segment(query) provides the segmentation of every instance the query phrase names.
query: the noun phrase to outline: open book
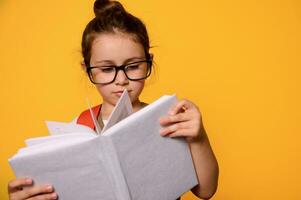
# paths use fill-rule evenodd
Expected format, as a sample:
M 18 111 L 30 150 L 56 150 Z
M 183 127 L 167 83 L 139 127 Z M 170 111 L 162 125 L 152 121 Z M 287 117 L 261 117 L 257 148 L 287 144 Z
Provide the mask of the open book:
M 174 138 L 162 137 L 159 133 L 160 125 L 158 120 L 162 116 L 166 115 L 172 104 L 176 102 L 176 95 L 166 95 L 133 114 L 127 91 L 125 91 L 117 103 L 102 131 L 97 123 L 95 116 L 93 116 L 97 132 L 87 127 L 70 123 L 48 122 L 48 126 L 51 136 L 36 138 L 26 140 L 27 147 L 21 149 L 8 161 L 17 177 L 32 177 L 37 184 L 47 183 L 52 184 L 61 200 L 94 200 L 98 199 L 109 200 L 174 200 L 193 187 L 198 183 L 188 144 L 183 138 Z

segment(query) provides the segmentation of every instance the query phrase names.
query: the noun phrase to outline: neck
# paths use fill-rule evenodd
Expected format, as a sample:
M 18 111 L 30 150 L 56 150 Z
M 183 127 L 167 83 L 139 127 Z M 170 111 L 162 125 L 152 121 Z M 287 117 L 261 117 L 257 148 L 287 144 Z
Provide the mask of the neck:
M 111 104 L 107 102 L 103 102 L 102 104 L 101 111 L 101 115 L 102 119 L 107 120 L 109 117 L 115 106 L 116 105 Z M 145 103 L 141 102 L 138 98 L 136 101 L 132 103 L 133 111 L 134 112 L 138 111 L 139 110 L 145 106 Z

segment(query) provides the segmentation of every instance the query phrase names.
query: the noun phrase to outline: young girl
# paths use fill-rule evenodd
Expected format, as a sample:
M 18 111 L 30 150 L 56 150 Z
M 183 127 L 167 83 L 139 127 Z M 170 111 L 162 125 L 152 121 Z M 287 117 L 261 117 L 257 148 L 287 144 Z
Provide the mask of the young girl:
M 96 17 L 88 23 L 82 37 L 82 45 L 83 65 L 92 83 L 94 83 L 103 100 L 102 104 L 92 109 L 97 113 L 99 122 L 103 122 L 108 118 L 124 89 L 127 89 L 132 103 L 134 112 L 139 110 L 147 104 L 140 101 L 139 97 L 144 87 L 145 80 L 151 73 L 153 56 L 149 51 L 150 46 L 147 31 L 144 24 L 139 19 L 127 12 L 119 2 L 106 0 L 97 0 L 94 4 L 94 10 Z M 201 114 L 197 106 L 189 100 L 181 100 L 174 105 L 170 110 L 169 115 L 161 118 L 160 123 L 163 127 L 160 133 L 163 137 L 185 137 L 189 144 L 198 179 L 199 184 L 191 190 L 198 198 L 208 199 L 213 196 L 217 188 L 218 176 L 218 165 L 202 123 Z M 40 185 L 34 184 L 34 180 L 27 178 L 21 178 L 10 181 L 8 185 L 9 198 L 12 200 L 31 199 L 57 199 L 58 197 L 54 188 L 50 185 Z M 76 119 L 77 123 L 92 126 L 86 110 Z

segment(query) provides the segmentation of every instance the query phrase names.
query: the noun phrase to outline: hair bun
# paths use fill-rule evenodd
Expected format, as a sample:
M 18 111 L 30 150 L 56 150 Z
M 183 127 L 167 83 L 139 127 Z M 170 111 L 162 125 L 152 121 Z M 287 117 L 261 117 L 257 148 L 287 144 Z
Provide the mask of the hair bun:
M 96 0 L 94 3 L 94 13 L 96 17 L 100 17 L 105 16 L 108 14 L 114 13 L 117 12 L 125 12 L 126 14 L 126 11 L 123 6 L 119 2 L 115 1 L 105 0 Z

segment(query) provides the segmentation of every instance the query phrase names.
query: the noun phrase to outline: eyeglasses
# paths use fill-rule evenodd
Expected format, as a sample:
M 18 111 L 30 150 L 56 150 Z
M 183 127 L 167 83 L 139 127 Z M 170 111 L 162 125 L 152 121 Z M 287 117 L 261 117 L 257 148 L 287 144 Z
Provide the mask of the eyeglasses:
M 91 66 L 86 68 L 90 81 L 95 84 L 109 84 L 115 81 L 116 78 L 119 70 L 122 70 L 125 74 L 127 78 L 128 79 L 134 81 L 142 80 L 145 79 L 150 76 L 151 72 L 152 60 L 144 60 L 142 61 L 138 61 L 118 66 Z

